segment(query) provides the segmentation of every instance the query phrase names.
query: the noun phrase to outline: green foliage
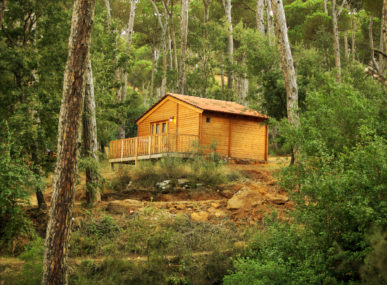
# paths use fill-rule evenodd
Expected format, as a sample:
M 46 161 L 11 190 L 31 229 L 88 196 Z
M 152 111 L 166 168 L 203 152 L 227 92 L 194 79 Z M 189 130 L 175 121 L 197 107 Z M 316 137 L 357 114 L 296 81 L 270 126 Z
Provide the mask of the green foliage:
M 5 135 L 0 137 L 0 222 L 0 248 L 4 246 L 10 246 L 12 241 L 16 236 L 28 233 L 29 224 L 25 218 L 21 206 L 28 203 L 28 198 L 30 194 L 27 186 L 30 182 L 31 174 L 17 155 L 18 148 L 14 146 L 14 142 L 8 128 L 8 124 L 1 124 L 0 129 Z

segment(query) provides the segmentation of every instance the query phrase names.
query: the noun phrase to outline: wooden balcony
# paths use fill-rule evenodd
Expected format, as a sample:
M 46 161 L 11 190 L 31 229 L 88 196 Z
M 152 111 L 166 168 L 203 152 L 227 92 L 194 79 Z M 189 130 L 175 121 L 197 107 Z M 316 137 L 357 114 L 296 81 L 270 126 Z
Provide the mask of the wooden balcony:
M 198 145 L 198 135 L 170 134 L 163 134 L 161 135 L 157 135 L 129 138 L 111 141 L 110 143 L 109 160 L 110 163 L 114 163 L 127 162 L 148 159 L 158 158 L 169 155 L 174 155 L 182 157 L 189 157 L 193 152 L 196 144 Z

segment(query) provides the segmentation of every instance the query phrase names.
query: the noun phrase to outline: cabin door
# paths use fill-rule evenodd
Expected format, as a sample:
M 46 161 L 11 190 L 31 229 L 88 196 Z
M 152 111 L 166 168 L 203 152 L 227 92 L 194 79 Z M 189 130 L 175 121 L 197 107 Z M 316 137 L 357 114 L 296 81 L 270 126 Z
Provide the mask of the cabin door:
M 158 153 L 167 152 L 168 150 L 167 143 L 168 125 L 168 121 L 163 121 L 159 122 L 151 123 L 152 144 L 151 149 L 152 147 L 152 153 Z

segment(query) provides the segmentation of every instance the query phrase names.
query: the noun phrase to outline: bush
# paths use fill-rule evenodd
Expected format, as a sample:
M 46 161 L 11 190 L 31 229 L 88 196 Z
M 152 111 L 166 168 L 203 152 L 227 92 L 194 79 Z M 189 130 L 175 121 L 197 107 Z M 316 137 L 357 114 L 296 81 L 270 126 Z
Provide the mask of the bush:
M 18 156 L 14 153 L 18 150 L 13 149 L 13 145 L 10 133 L 5 137 L 0 137 L 0 238 L 0 248 L 5 247 L 11 248 L 11 241 L 18 235 L 23 235 L 27 234 L 31 231 L 29 222 L 25 217 L 21 207 L 22 204 L 27 204 L 30 193 L 29 192 L 27 186 L 31 177 L 32 177 L 30 172 L 18 158 Z M 7 127 L 0 127 L 1 128 L 7 129 Z

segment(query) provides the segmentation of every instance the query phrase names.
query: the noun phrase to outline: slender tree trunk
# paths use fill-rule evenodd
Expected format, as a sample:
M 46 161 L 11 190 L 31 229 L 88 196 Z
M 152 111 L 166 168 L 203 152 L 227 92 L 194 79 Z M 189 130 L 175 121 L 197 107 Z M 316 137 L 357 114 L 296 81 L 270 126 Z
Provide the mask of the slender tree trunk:
M 348 40 L 348 31 L 345 31 L 344 34 L 344 42 L 345 58 L 348 59 L 349 59 L 349 55 Z
M 149 92 L 149 107 L 153 105 L 154 87 L 154 79 L 156 64 L 156 52 L 155 48 L 153 48 L 152 53 L 152 65 L 151 76 L 151 80 Z
M 228 44 L 227 48 L 228 54 L 228 60 L 231 67 L 233 63 L 234 44 L 233 37 L 233 31 L 232 18 L 231 11 L 232 9 L 231 0 L 222 0 L 225 12 L 226 18 L 226 19 L 228 26 L 227 40 Z M 228 82 L 227 84 L 229 89 L 232 90 L 233 88 L 233 73 L 231 69 L 228 74 Z
M 209 20 L 209 8 L 210 0 L 203 0 L 204 8 L 204 21 L 206 24 Z
M 41 179 L 41 172 L 38 163 L 39 160 L 38 155 L 38 147 L 36 142 L 34 142 L 34 143 L 31 150 L 31 159 L 33 163 L 33 167 L 32 171 L 38 181 Z M 42 189 L 39 182 L 38 182 L 36 186 L 35 187 L 35 191 L 39 209 L 46 209 L 47 205 L 45 201 Z
M 83 125 L 83 137 L 85 156 L 93 160 L 97 164 L 98 160 L 97 151 L 98 147 L 97 138 L 96 111 L 94 91 L 93 75 L 92 72 L 91 60 L 89 60 L 86 77 L 85 97 L 84 102 Z M 98 175 L 95 164 L 95 167 L 86 167 L 86 198 L 88 206 L 93 206 L 101 200 L 101 195 L 97 188 L 98 186 Z
M 0 28 L 2 27 L 2 23 L 4 12 L 6 8 L 6 0 L 0 0 Z
M 271 45 L 275 44 L 273 42 L 274 29 L 274 25 L 273 21 L 272 14 L 271 0 L 265 0 L 266 12 L 267 30 L 267 35 L 269 38 L 269 44 Z
M 281 59 L 281 65 L 284 77 L 286 91 L 287 97 L 287 114 L 289 123 L 296 128 L 299 124 L 298 105 L 298 88 L 296 78 L 296 74 L 292 55 L 288 38 L 288 34 L 285 15 L 283 7 L 282 0 L 272 0 L 272 6 L 274 14 L 276 33 L 278 40 L 278 46 Z M 295 154 L 297 152 L 294 150 Z
M 188 24 L 188 18 L 189 0 L 182 0 L 181 3 L 181 56 L 180 60 L 179 77 L 179 93 L 184 94 L 185 92 L 185 84 L 186 80 L 185 71 L 185 57 L 187 46 Z
M 72 217 L 72 212 L 74 201 L 75 186 L 78 155 L 78 149 L 86 78 L 87 66 L 89 58 L 89 51 L 91 39 L 91 33 L 94 15 L 95 0 L 76 0 L 74 4 L 68 50 L 68 55 L 64 77 L 63 93 L 59 118 L 58 133 L 57 160 L 48 222 L 46 235 L 43 268 L 43 274 L 42 285 L 50 284 L 54 285 L 67 284 L 67 265 L 68 249 L 71 231 Z
M 336 0 L 332 0 L 332 19 L 333 27 L 334 43 L 333 41 L 334 52 L 336 71 L 336 77 L 338 82 L 341 83 L 341 68 L 340 51 L 339 34 L 338 30 L 337 13 L 337 9 Z
M 328 14 L 328 0 L 324 0 L 324 11 L 327 16 Z
M 107 24 L 109 30 L 111 26 L 111 15 L 110 0 L 105 0 L 105 4 L 107 12 Z
M 378 66 L 375 60 L 374 42 L 373 37 L 373 16 L 371 13 L 369 20 L 369 40 L 371 55 L 371 61 L 375 66 L 378 70 Z
M 161 96 L 165 94 L 167 82 L 166 73 L 167 75 L 167 68 L 166 49 L 167 51 L 166 42 L 166 38 L 168 23 L 168 19 L 166 5 L 168 5 L 168 3 L 166 3 L 162 2 L 165 12 L 166 12 L 164 16 L 164 23 L 163 23 L 161 15 L 157 6 L 154 0 L 151 0 L 153 6 L 158 19 L 159 25 L 161 29 L 162 33 L 161 34 L 161 42 L 162 64 L 162 78 L 160 90 Z
M 178 73 L 178 62 L 177 53 L 176 36 L 173 21 L 173 6 L 174 2 L 172 0 L 170 10 L 168 14 L 169 14 L 169 29 L 172 42 L 173 54 L 173 67 Z
M 256 0 L 256 22 L 257 30 L 263 35 L 265 34 L 264 17 L 264 0 Z
M 384 0 L 383 5 L 381 27 L 381 35 L 380 46 L 380 50 L 384 52 L 384 54 L 387 54 L 387 0 Z M 387 67 L 387 57 L 380 55 L 380 69 L 382 73 L 383 75 L 384 73 L 384 71 Z
M 355 20 L 354 11 L 353 14 L 351 16 L 351 44 L 352 56 L 352 60 L 354 61 L 356 57 L 356 28 L 355 30 L 356 24 Z
M 129 14 L 128 24 L 126 32 L 126 54 L 129 56 L 134 30 L 135 11 L 136 7 L 136 0 L 130 0 L 130 16 Z M 124 102 L 126 100 L 127 92 L 127 88 L 128 84 L 127 79 L 127 70 L 125 70 L 123 74 L 123 84 L 122 91 L 121 102 Z

